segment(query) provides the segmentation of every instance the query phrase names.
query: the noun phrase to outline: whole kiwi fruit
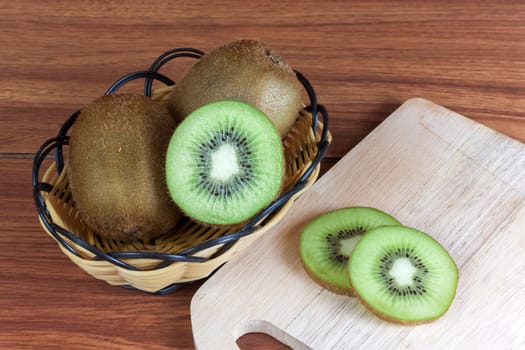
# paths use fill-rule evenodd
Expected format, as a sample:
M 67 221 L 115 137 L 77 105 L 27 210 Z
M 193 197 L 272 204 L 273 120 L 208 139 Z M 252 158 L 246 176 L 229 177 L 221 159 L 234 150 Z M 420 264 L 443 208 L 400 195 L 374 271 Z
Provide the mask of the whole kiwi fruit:
M 183 78 L 175 86 L 168 101 L 168 108 L 176 120 L 180 121 L 197 108 L 214 101 L 227 100 L 241 101 L 250 104 L 263 112 L 272 122 L 282 138 L 286 135 L 295 122 L 302 105 L 302 86 L 292 68 L 286 63 L 284 59 L 260 41 L 247 39 L 242 39 L 225 44 L 209 52 L 193 65 Z
M 170 115 L 165 106 L 144 96 L 132 94 L 119 94 L 112 96 L 103 96 L 84 107 L 72 127 L 70 137 L 68 178 L 73 198 L 82 220 L 103 238 L 120 240 L 151 239 L 169 232 L 177 223 L 181 215 L 169 196 L 165 179 L 165 155 L 170 138 L 176 127 L 176 123 Z

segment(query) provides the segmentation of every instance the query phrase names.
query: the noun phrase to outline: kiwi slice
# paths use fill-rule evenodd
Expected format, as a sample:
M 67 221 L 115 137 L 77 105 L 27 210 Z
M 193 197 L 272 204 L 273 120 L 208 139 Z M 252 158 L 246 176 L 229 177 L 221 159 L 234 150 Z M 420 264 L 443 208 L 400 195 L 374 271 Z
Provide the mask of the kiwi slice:
M 190 114 L 178 127 L 174 133 L 169 144 L 166 160 L 166 175 L 169 192 L 175 202 L 185 214 L 194 220 L 212 226 L 233 226 L 246 222 L 270 203 L 280 192 L 284 171 L 284 157 L 280 137 L 270 120 L 260 111 L 247 103 L 235 101 L 219 101 L 202 106 Z
M 377 209 L 366 207 L 351 207 L 334 210 L 323 214 L 308 223 L 304 228 L 300 237 L 300 255 L 303 266 L 311 278 L 327 289 L 339 294 L 353 294 L 347 275 L 348 260 L 354 247 L 364 234 L 374 228 L 384 225 L 396 225 L 400 224 L 395 218 Z
M 397 323 L 406 324 L 416 324 L 430 321 L 439 317 L 447 311 L 455 295 L 458 278 L 458 272 L 455 262 L 448 253 L 435 239 L 424 233 L 414 229 L 402 226 L 378 227 L 368 232 L 356 245 L 349 260 L 348 269 L 351 284 L 356 294 L 370 310 L 380 318 Z
M 102 237 L 107 239 L 128 240 L 140 239 L 147 240 L 170 232 L 182 216 L 168 195 L 164 175 L 164 157 L 171 136 L 177 125 L 165 107 L 145 96 L 130 94 L 119 94 L 112 96 L 102 96 L 83 108 L 71 130 L 69 153 L 69 166 L 68 177 L 72 195 L 81 218 Z
M 244 39 L 227 43 L 209 52 L 196 62 L 175 86 L 168 100 L 169 110 L 177 121 L 181 121 L 195 109 L 211 102 L 223 100 L 234 100 L 249 103 L 262 111 L 274 124 L 280 134 L 283 138 L 294 124 L 302 105 L 302 86 L 298 80 L 295 73 L 289 66 L 284 59 L 263 43 L 255 40 Z

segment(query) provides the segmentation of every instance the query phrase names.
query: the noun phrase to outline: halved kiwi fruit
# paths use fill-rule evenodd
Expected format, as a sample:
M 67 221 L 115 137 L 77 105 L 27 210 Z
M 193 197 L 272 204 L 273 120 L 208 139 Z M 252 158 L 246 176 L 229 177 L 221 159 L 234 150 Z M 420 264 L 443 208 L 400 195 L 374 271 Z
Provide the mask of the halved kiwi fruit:
M 353 294 L 347 275 L 348 260 L 354 247 L 364 234 L 374 228 L 384 225 L 401 225 L 395 218 L 377 209 L 366 207 L 350 207 L 336 210 L 320 215 L 305 226 L 300 237 L 300 253 L 302 264 L 310 277 L 324 287 L 338 294 Z
M 247 103 L 236 101 L 219 101 L 202 106 L 191 113 L 178 127 L 174 133 L 169 144 L 166 160 L 166 175 L 169 192 L 174 201 L 186 215 L 196 221 L 212 226 L 235 226 L 247 221 L 269 204 L 280 192 L 284 171 L 284 159 L 281 140 L 274 126 L 264 113 Z
M 247 39 L 243 39 L 230 42 L 218 47 L 206 54 L 198 61 L 192 67 L 175 86 L 168 100 L 169 110 L 177 121 L 181 121 L 185 118 L 194 110 L 204 105 L 215 101 L 228 100 L 233 100 L 245 102 L 254 106 L 263 112 L 273 123 L 281 136 L 284 137 L 293 125 L 302 106 L 302 87 L 295 73 L 282 58 L 260 41 Z
M 388 321 L 404 324 L 416 324 L 430 321 L 439 317 L 446 312 L 451 304 L 456 292 L 458 277 L 458 271 L 455 262 L 444 248 L 433 237 L 414 229 L 402 226 L 389 226 L 376 228 L 367 232 L 354 248 L 348 264 L 348 272 L 351 285 L 359 299 L 377 316 Z
M 140 239 L 147 240 L 170 232 L 179 221 L 180 213 L 168 195 L 164 175 L 164 159 L 169 140 L 176 126 L 166 107 L 144 96 L 131 94 L 120 94 L 112 96 L 102 96 L 83 108 L 71 130 L 69 153 L 69 166 L 68 177 L 74 201 L 82 219 L 102 237 L 108 239 L 129 240 Z

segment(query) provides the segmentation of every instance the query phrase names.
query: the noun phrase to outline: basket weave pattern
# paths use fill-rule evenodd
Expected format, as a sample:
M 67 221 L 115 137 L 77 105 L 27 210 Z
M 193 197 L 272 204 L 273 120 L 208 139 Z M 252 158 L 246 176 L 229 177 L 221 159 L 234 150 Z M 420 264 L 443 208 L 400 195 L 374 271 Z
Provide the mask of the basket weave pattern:
M 304 76 L 296 72 L 310 99 L 311 104 L 300 112 L 293 127 L 283 140 L 285 171 L 281 195 L 253 219 L 242 227 L 227 228 L 213 228 L 192 221 L 184 217 L 177 225 L 174 231 L 150 241 L 127 242 L 102 238 L 83 222 L 76 208 L 68 183 L 68 161 L 63 150 L 69 143 L 67 132 L 78 116 L 78 110 L 64 123 L 57 136 L 44 142 L 35 155 L 33 166 L 33 194 L 40 222 L 45 231 L 53 238 L 66 256 L 87 273 L 112 285 L 119 285 L 156 294 L 166 294 L 185 284 L 205 278 L 233 256 L 246 248 L 283 218 L 295 199 L 307 190 L 319 176 L 320 162 L 332 140 L 327 125 L 327 113 L 323 106 L 317 104 L 315 92 Z M 113 84 L 105 94 L 113 94 L 128 81 L 139 78 L 146 78 L 143 94 L 163 103 L 176 83 L 157 71 L 165 64 L 174 58 L 183 57 L 200 58 L 204 53 L 195 49 L 174 49 L 164 53 L 155 60 L 149 70 L 136 72 L 124 76 Z M 40 169 L 50 152 L 55 154 L 55 161 L 44 170 L 40 180 Z M 167 87 L 151 89 L 153 79 L 163 82 Z M 322 122 L 317 119 L 320 114 L 323 118 Z
M 67 242 L 77 248 L 80 256 L 75 255 L 61 245 L 59 245 L 63 252 L 76 264 L 90 275 L 115 285 L 129 285 L 148 292 L 155 292 L 174 283 L 188 282 L 204 278 L 234 255 L 248 246 L 267 230 L 275 225 L 284 215 L 293 202 L 293 198 L 273 216 L 269 221 L 249 235 L 242 237 L 233 248 L 220 255 L 205 262 L 175 262 L 163 268 L 156 268 L 162 261 L 155 259 L 128 259 L 127 262 L 137 267 L 137 271 L 122 268 L 104 260 L 95 260 L 95 255 L 70 241 Z M 87 226 L 80 218 L 69 189 L 66 165 L 61 174 L 57 174 L 55 163 L 51 165 L 41 180 L 54 186 L 51 192 L 42 194 L 54 223 L 77 235 L 86 242 L 107 253 L 118 252 L 148 251 L 174 254 L 204 241 L 220 237 L 231 233 L 233 229 L 220 229 L 207 227 L 186 219 L 181 221 L 174 234 L 158 238 L 150 242 L 125 242 L 103 239 Z M 291 188 L 311 163 L 317 153 L 317 144 L 320 134 L 314 135 L 311 127 L 312 117 L 308 112 L 302 111 L 295 125 L 283 141 L 286 164 L 283 188 L 285 192 Z M 293 197 L 299 196 L 318 178 L 319 164 L 309 177 L 307 185 Z M 217 246 L 197 252 L 195 256 L 210 257 L 219 250 L 221 246 Z

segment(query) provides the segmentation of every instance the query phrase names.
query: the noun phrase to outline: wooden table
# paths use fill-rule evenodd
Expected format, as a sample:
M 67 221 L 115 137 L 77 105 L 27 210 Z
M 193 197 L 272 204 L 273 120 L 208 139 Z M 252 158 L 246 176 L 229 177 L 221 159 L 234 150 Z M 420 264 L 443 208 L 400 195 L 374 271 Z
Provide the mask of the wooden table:
M 88 276 L 68 260 L 39 225 L 32 199 L 30 174 L 34 152 L 44 140 L 55 135 L 62 122 L 74 111 L 103 93 L 110 84 L 125 73 L 146 68 L 161 52 L 174 47 L 194 47 L 207 51 L 225 42 L 242 37 L 261 39 L 287 59 L 290 64 L 307 76 L 317 91 L 319 101 L 328 108 L 334 141 L 323 164 L 323 170 L 327 170 L 405 100 L 418 96 L 434 101 L 521 141 L 525 141 L 525 6 L 521 1 L 490 1 L 481 3 L 448 1 L 404 2 L 380 1 L 298 2 L 290 1 L 158 2 L 146 5 L 144 1 L 108 2 L 70 1 L 20 1 L 0 3 L 0 211 L 0 349 L 93 349 L 193 349 L 189 304 L 198 284 L 191 285 L 166 296 L 153 296 L 112 286 Z M 279 349 L 284 347 L 262 335 L 247 335 L 238 340 L 242 349 Z M 184 64 L 180 71 L 172 72 L 173 76 L 183 75 Z

